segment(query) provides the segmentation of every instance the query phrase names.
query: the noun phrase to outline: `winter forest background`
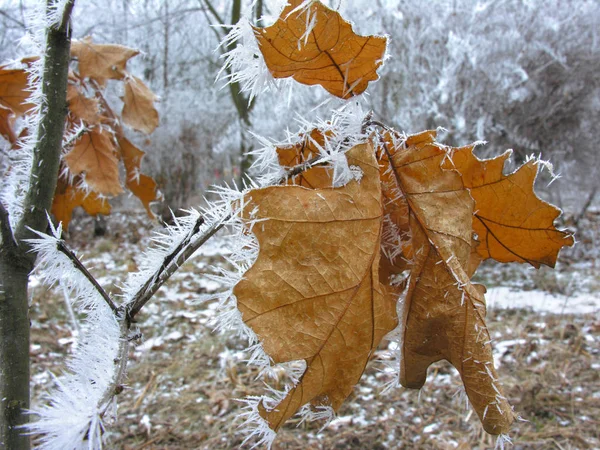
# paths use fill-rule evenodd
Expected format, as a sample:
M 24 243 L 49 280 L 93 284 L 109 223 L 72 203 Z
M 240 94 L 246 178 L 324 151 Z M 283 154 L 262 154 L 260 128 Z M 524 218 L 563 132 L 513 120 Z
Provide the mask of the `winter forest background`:
M 541 196 L 565 210 L 561 225 L 576 231 L 577 246 L 562 252 L 556 271 L 485 265 L 480 274 L 490 288 L 491 328 L 503 339 L 496 344 L 501 374 L 512 402 L 527 421 L 515 427 L 516 448 L 599 448 L 600 323 L 597 314 L 600 304 L 600 208 L 600 161 L 598 124 L 600 110 L 600 3 L 596 0 L 404 0 L 330 1 L 363 34 L 388 34 L 391 40 L 380 80 L 370 86 L 364 102 L 377 119 L 408 133 L 443 127 L 439 141 L 456 146 L 486 140 L 478 155 L 488 157 L 513 148 L 513 165 L 533 154 L 551 161 L 560 178 L 554 181 L 550 171 L 542 171 L 535 188 Z M 285 85 L 278 95 L 257 96 L 250 108 L 237 106 L 230 89 L 215 81 L 223 62 L 218 45 L 225 33 L 217 22 L 231 23 L 231 1 L 179 0 L 87 0 L 76 3 L 73 22 L 74 39 L 91 35 L 97 43 L 119 43 L 144 52 L 129 63 L 129 70 L 144 80 L 159 97 L 160 126 L 148 139 L 130 136 L 147 154 L 143 169 L 157 181 L 165 200 L 154 209 L 168 220 L 170 210 L 200 205 L 210 185 L 239 180 L 246 167 L 241 154 L 261 145 L 259 136 L 281 139 L 298 128 L 304 117 L 326 117 L 336 104 L 321 88 Z M 140 321 L 145 340 L 136 348 L 127 388 L 122 397 L 119 422 L 109 431 L 114 448 L 237 448 L 241 440 L 232 421 L 240 406 L 234 401 L 260 388 L 251 369 L 244 366 L 239 338 L 210 334 L 211 306 L 194 303 L 198 294 L 215 291 L 220 286 L 203 276 L 227 249 L 226 242 L 216 241 L 171 281 Z M 373 382 L 386 374 L 373 367 L 339 416 L 328 428 L 305 424 L 284 430 L 276 448 L 418 448 L 487 448 L 494 445 L 453 395 L 459 383 L 448 366 L 438 365 L 422 395 L 399 390 L 381 397 Z M 106 218 L 105 236 L 94 237 L 94 221 L 82 214 L 72 221 L 69 242 L 83 254 L 107 289 L 114 292 L 148 241 L 153 226 L 137 201 L 125 197 L 114 203 L 116 213 Z M 49 372 L 60 373 L 63 358 L 77 339 L 77 321 L 64 306 L 62 293 L 39 287 L 34 275 L 31 304 L 33 384 L 37 399 L 52 382 Z M 0 62 L 25 56 L 17 43 L 25 33 L 31 0 L 0 1 Z M 273 22 L 274 6 L 264 1 L 262 24 Z M 2 171 L 8 170 L 4 147 L 0 155 Z M 115 83 L 111 100 L 117 102 L 120 94 Z

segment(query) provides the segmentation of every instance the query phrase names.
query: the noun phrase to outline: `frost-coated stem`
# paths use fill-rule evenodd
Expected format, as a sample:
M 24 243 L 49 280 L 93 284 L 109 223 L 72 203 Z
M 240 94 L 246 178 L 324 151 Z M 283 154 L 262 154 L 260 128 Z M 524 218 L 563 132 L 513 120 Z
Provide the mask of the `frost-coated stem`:
M 190 233 L 183 239 L 173 252 L 168 255 L 159 269 L 144 284 L 132 299 L 127 309 L 127 318 L 131 322 L 139 312 L 158 290 L 193 254 L 197 250 L 209 239 L 224 226 L 230 216 L 224 216 L 221 220 L 215 223 L 201 234 L 197 236 L 201 226 L 204 222 L 203 218 L 199 217 Z
M 116 314 L 118 310 L 117 307 L 109 296 L 96 280 L 89 272 L 73 252 L 68 248 L 63 240 L 59 240 L 57 243 L 57 249 L 68 257 L 72 261 L 75 266 L 88 280 L 92 284 L 108 305 L 112 311 Z
M 40 86 L 41 96 L 33 100 L 38 109 L 33 112 L 40 115 L 36 129 L 32 129 L 34 138 L 30 149 L 34 152 L 23 207 L 23 215 L 14 228 L 14 248 L 8 245 L 6 222 L 8 215 L 2 216 L 3 244 L 0 248 L 0 447 L 15 450 L 29 450 L 30 438 L 24 435 L 20 427 L 28 422 L 27 411 L 30 405 L 29 392 L 29 315 L 27 288 L 29 274 L 33 268 L 36 255 L 28 251 L 31 246 L 22 240 L 35 237 L 34 231 L 46 230 L 47 224 L 47 212 L 51 207 L 58 176 L 60 158 L 67 108 L 66 95 L 71 36 L 69 22 L 74 0 L 68 1 L 61 13 L 61 20 L 54 22 L 50 17 L 56 12 L 54 0 L 47 0 L 46 11 L 41 11 L 41 19 L 46 30 L 44 38 L 40 39 L 44 54 L 39 64 L 44 64 L 32 79 Z

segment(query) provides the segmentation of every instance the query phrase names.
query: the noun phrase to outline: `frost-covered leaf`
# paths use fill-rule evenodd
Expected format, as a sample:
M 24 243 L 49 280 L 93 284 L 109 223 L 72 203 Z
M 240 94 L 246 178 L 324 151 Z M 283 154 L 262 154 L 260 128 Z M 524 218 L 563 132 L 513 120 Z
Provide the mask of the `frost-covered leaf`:
M 131 76 L 125 80 L 125 94 L 123 98 L 124 106 L 123 105 L 122 118 L 123 122 L 132 128 L 146 134 L 150 134 L 155 130 L 159 123 L 159 118 L 158 113 L 154 106 L 154 102 L 157 98 L 155 94 L 137 77 Z
M 34 105 L 27 101 L 30 95 L 28 88 L 28 76 L 26 71 L 21 69 L 0 69 L 0 104 L 10 109 L 18 116 L 22 115 L 28 112 Z
M 425 382 L 429 365 L 443 359 L 453 364 L 460 374 L 470 401 L 488 432 L 492 434 L 506 433 L 514 419 L 511 407 L 502 393 L 494 367 L 490 336 L 485 321 L 486 308 L 483 287 L 475 285 L 470 280 L 469 265 L 472 249 L 472 227 L 474 202 L 457 171 L 443 170 L 442 165 L 449 155 L 444 147 L 434 142 L 432 133 L 422 133 L 410 146 L 389 150 L 390 162 L 398 187 L 407 203 L 409 212 L 409 224 L 413 256 L 410 278 L 404 306 L 402 345 L 402 360 L 400 364 L 400 383 L 406 387 L 420 389 Z
M 83 121 L 90 125 L 96 125 L 100 123 L 100 108 L 98 99 L 89 97 L 84 94 L 76 84 L 69 84 L 67 90 L 67 99 L 69 111 L 74 117 Z
M 64 159 L 69 169 L 73 174 L 78 175 L 85 173 L 85 182 L 91 189 L 98 193 L 106 195 L 117 195 L 121 193 L 122 189 L 119 178 L 118 159 L 116 155 L 116 148 L 111 134 L 99 128 L 95 128 L 85 133 L 76 141 L 72 150 L 66 155 Z
M 107 79 L 113 79 L 122 80 L 126 75 L 125 69 L 127 61 L 137 55 L 140 51 L 115 44 L 92 44 L 92 40 L 89 36 L 81 40 L 72 42 L 71 47 L 71 55 L 77 59 L 79 64 L 79 73 L 82 78 L 91 78 L 104 86 Z
M 275 363 L 304 359 L 307 366 L 299 381 L 273 409 L 258 408 L 271 430 L 277 430 L 304 405 L 309 403 L 314 407 L 329 406 L 337 410 L 359 380 L 370 357 L 385 334 L 396 326 L 395 300 L 378 280 L 379 253 L 382 213 L 379 170 L 371 144 L 360 144 L 347 153 L 348 162 L 361 168 L 364 173 L 360 182 L 355 180 L 338 189 L 308 189 L 298 186 L 276 186 L 251 191 L 243 213 L 246 220 L 259 220 L 252 229 L 260 244 L 258 259 L 235 287 L 234 292 L 244 322 L 257 334 L 265 351 Z
M 504 176 L 503 169 L 505 162 L 510 156 L 510 151 L 490 160 L 480 160 L 472 153 L 473 146 L 456 149 L 452 152 L 451 157 L 445 161 L 444 167 L 448 169 L 455 168 L 461 174 L 464 185 L 469 191 L 476 204 L 472 227 L 478 236 L 479 244 L 477 251 L 484 259 L 492 258 L 500 262 L 526 262 L 537 268 L 542 264 L 554 267 L 559 252 L 562 247 L 574 245 L 573 235 L 555 228 L 554 222 L 561 213 L 559 209 L 538 198 L 533 190 L 538 168 L 538 161 L 531 159 L 513 173 Z
M 302 136 L 298 143 L 288 146 L 276 147 L 279 164 L 285 168 L 291 168 L 307 162 L 316 157 L 323 156 L 323 150 L 325 147 L 325 140 L 331 137 L 316 128 Z M 296 176 L 288 180 L 288 184 L 298 185 L 309 188 L 318 188 L 331 187 L 333 184 L 333 170 L 331 167 L 317 166 L 301 172 Z
M 377 69 L 382 64 L 386 47 L 386 38 L 377 36 L 360 36 L 354 33 L 351 24 L 344 20 L 339 13 L 330 9 L 317 0 L 301 7 L 302 0 L 294 0 L 289 2 L 278 19 L 272 26 L 255 30 L 260 50 L 273 77 L 278 78 L 292 77 L 298 82 L 309 85 L 319 84 L 335 96 L 346 99 L 364 92 L 369 82 L 378 79 Z

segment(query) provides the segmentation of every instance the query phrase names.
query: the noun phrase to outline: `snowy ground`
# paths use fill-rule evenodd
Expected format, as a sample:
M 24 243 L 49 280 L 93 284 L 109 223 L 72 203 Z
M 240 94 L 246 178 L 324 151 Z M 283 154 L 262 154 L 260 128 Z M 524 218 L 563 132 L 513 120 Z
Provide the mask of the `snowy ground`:
M 215 335 L 212 331 L 216 303 L 200 304 L 197 300 L 201 294 L 218 290 L 221 286 L 205 277 L 215 264 L 222 264 L 221 255 L 227 252 L 226 243 L 216 240 L 205 247 L 168 282 L 138 320 L 143 337 L 132 353 L 128 388 L 120 395 L 119 419 L 108 430 L 109 449 L 238 449 L 243 439 L 236 420 L 242 405 L 234 399 L 264 393 L 262 381 L 256 379 L 257 369 L 244 365 L 243 341 L 233 335 Z M 507 397 L 526 421 L 517 423 L 511 435 L 517 449 L 559 449 L 600 448 L 600 295 L 592 288 L 562 296 L 566 289 L 540 290 L 549 283 L 531 283 L 531 272 L 501 273 L 494 267 L 483 267 L 483 279 L 496 281 L 488 291 L 488 321 L 494 342 L 495 358 Z M 459 395 L 461 383 L 454 369 L 444 362 L 432 366 L 427 385 L 419 392 L 397 389 L 384 393 L 382 388 L 393 380 L 382 364 L 374 361 L 334 421 L 322 430 L 320 423 L 302 424 L 293 421 L 280 432 L 274 449 L 383 449 L 412 448 L 435 449 L 485 449 L 494 447 L 495 440 L 483 432 L 478 420 Z M 33 387 L 37 402 L 51 383 L 50 373 L 61 373 L 64 359 L 77 339 L 75 327 L 65 310 L 63 299 L 57 292 L 46 290 L 32 277 L 32 335 Z M 86 255 L 87 263 L 106 288 L 114 292 L 127 271 L 135 269 L 137 256 L 147 243 L 148 227 L 143 217 L 117 215 L 110 219 L 111 228 L 106 238 L 90 239 L 92 229 L 89 220 L 72 229 L 71 244 Z M 586 285 L 594 287 L 593 272 L 588 268 L 570 273 L 562 266 L 557 285 L 572 288 L 570 281 L 585 273 Z M 279 388 L 289 381 L 281 371 L 274 383 Z M 520 278 L 519 283 L 497 284 L 502 277 Z

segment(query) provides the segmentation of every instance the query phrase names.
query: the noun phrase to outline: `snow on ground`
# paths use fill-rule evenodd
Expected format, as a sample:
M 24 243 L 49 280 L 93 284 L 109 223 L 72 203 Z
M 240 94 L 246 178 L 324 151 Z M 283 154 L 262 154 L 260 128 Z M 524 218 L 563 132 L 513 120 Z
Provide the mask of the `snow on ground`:
M 533 311 L 541 313 L 562 314 L 587 314 L 600 312 L 600 293 L 595 293 L 589 294 L 583 293 L 570 296 L 561 295 L 539 290 L 523 291 L 519 291 L 506 287 L 494 287 L 487 290 L 486 298 L 488 309 L 529 309 Z

